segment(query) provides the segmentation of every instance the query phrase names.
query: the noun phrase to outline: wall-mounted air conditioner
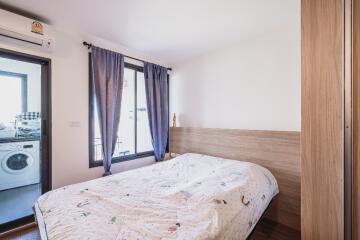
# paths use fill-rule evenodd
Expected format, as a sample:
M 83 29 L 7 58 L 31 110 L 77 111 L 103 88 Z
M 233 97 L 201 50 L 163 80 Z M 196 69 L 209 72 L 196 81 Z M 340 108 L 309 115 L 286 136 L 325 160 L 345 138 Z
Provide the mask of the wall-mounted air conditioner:
M 25 17 L 0 9 L 0 42 L 4 42 L 43 50 L 50 51 L 54 48 L 54 37 L 55 35 L 53 29 L 48 25 L 34 20 L 29 18 Z

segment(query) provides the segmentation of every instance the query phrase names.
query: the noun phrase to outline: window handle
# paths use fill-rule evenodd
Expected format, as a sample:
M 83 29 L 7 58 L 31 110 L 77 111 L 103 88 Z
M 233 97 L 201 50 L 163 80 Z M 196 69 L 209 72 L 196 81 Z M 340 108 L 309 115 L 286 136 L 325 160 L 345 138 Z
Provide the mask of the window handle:
M 43 120 L 42 123 L 42 134 L 45 138 L 47 135 L 47 124 L 46 120 Z

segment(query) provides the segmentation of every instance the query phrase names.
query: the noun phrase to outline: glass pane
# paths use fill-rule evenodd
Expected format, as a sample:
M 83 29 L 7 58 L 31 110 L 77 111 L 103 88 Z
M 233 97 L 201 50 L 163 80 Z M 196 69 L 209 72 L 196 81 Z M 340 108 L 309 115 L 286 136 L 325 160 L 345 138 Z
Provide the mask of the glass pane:
M 145 83 L 144 74 L 141 72 L 137 72 L 137 151 L 138 153 L 150 151 L 153 151 L 153 146 L 152 146 L 150 130 L 148 118 L 147 107 L 146 102 Z
M 32 207 L 37 199 L 41 194 L 41 174 L 40 170 L 41 162 L 41 156 L 40 152 L 41 146 L 40 138 L 41 128 L 41 65 L 37 64 L 0 57 L 0 165 L 0 225 L 33 214 Z
M 93 110 L 94 110 L 93 114 L 94 118 L 93 117 L 94 125 L 94 160 L 97 161 L 102 161 L 103 159 L 102 147 L 101 138 L 100 128 L 98 116 L 97 107 L 95 96 L 94 97 L 94 106 Z
M 124 81 L 121 106 L 120 121 L 117 141 L 113 157 L 117 157 L 135 154 L 135 129 L 134 122 L 135 88 L 135 71 L 130 69 L 125 68 L 124 73 Z M 94 123 L 95 127 L 94 138 L 94 161 L 102 161 L 103 157 L 101 141 L 101 135 L 96 104 L 94 104 Z
M 135 91 L 135 71 L 130 69 L 125 68 L 124 73 L 124 78 L 122 98 L 121 107 L 120 119 L 120 123 L 118 133 L 118 139 L 117 144 L 115 150 L 114 157 L 123 156 L 133 154 L 135 154 L 135 125 L 134 121 Z

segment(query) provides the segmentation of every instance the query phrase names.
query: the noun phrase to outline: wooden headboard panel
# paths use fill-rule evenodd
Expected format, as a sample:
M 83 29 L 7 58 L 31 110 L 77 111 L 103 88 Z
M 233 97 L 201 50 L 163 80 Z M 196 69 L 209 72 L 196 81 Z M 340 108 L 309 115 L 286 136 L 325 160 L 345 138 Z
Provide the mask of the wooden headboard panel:
M 190 152 L 211 155 L 231 159 L 249 161 L 265 167 L 271 171 L 277 180 L 279 187 L 280 193 L 274 200 L 267 212 L 265 217 L 294 229 L 300 230 L 300 154 L 300 132 L 271 131 L 247 130 L 214 129 L 206 128 L 188 128 L 178 127 L 170 129 L 170 152 L 180 154 Z

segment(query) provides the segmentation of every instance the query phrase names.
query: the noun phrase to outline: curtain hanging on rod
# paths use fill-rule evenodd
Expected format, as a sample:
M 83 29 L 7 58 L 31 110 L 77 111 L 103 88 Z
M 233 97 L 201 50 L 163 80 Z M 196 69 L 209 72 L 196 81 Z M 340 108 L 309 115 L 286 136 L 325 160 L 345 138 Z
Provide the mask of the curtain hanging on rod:
M 124 67 L 124 55 L 104 49 L 92 46 L 91 62 L 92 70 L 90 74 L 91 82 L 94 88 L 100 128 L 103 156 L 103 162 L 104 172 L 103 176 L 111 175 L 111 167 L 112 157 L 114 153 L 116 143 L 119 124 L 122 94 L 123 89 Z
M 148 113 L 149 123 L 154 151 L 156 161 L 161 161 L 164 159 L 168 140 L 169 124 L 168 92 L 168 88 L 167 69 L 158 65 L 153 64 L 145 62 L 144 67 L 145 84 L 147 105 Z

